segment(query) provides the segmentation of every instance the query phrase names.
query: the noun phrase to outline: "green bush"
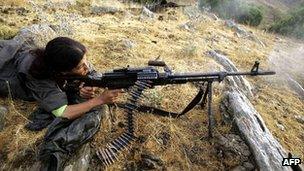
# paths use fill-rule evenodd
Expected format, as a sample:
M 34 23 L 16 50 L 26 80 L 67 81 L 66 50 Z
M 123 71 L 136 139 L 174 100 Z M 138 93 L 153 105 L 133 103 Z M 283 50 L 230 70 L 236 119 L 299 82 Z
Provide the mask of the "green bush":
M 206 6 L 211 8 L 212 11 L 218 14 L 221 18 L 228 19 L 235 19 L 237 22 L 254 26 L 258 26 L 261 22 L 263 18 L 263 11 L 261 7 L 255 6 L 257 5 L 247 3 L 243 1 L 237 0 L 200 0 L 200 7 Z
M 283 35 L 289 35 L 293 36 L 297 38 L 304 38 L 304 6 L 302 6 L 297 9 L 290 12 L 288 12 L 279 20 L 272 25 L 270 26 L 269 30 Z
M 261 22 L 263 18 L 263 14 L 260 8 L 256 7 L 257 6 L 252 6 L 245 10 L 244 14 L 241 15 L 237 17 L 237 21 L 240 23 L 247 24 L 253 26 L 258 26 Z

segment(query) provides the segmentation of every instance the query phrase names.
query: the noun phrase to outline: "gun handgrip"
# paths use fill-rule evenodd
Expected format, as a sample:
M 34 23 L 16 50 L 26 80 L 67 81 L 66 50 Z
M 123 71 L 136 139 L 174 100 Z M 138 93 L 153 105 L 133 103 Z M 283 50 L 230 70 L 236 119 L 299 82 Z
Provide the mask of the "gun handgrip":
M 164 61 L 160 61 L 150 60 L 149 62 L 148 60 L 148 65 L 151 66 L 166 66 L 166 65 Z

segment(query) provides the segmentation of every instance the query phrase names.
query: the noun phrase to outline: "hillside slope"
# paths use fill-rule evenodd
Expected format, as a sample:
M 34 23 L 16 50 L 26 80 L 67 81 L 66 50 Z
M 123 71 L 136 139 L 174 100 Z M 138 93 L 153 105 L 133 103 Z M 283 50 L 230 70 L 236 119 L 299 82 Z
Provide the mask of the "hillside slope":
M 250 34 L 246 36 L 241 35 L 233 29 L 227 26 L 225 21 L 217 19 L 213 15 L 200 13 L 195 6 L 163 10 L 152 17 L 142 14 L 142 6 L 134 4 L 127 4 L 116 1 L 62 1 L 27 1 L 18 1 L 12 1 L 13 6 L 7 6 L 8 0 L 4 6 L 0 3 L 1 13 L 0 28 L 6 28 L 2 37 L 12 37 L 22 27 L 40 23 L 51 24 L 60 36 L 68 36 L 83 42 L 88 48 L 87 56 L 97 69 L 102 72 L 126 66 L 128 64 L 132 67 L 145 66 L 147 61 L 159 57 L 177 72 L 204 72 L 217 71 L 222 68 L 207 56 L 206 52 L 210 50 L 217 50 L 227 55 L 239 70 L 249 70 L 255 60 L 259 60 L 263 69 L 274 69 L 278 71 L 282 66 L 273 65 L 274 58 L 269 59 L 270 56 L 277 55 L 273 52 L 282 51 L 288 55 L 290 48 L 285 50 L 280 48 L 282 43 L 289 45 L 290 40 L 270 34 L 250 27 L 240 26 Z M 197 107 L 181 119 L 162 118 L 146 114 L 137 114 L 137 133 L 144 140 L 135 143 L 129 151 L 124 153 L 120 161 L 111 166 L 109 170 L 140 168 L 142 163 L 138 164 L 143 154 L 154 154 L 163 162 L 157 169 L 180 170 L 222 170 L 236 168 L 247 163 L 254 165 L 251 154 L 237 155 L 238 151 L 223 149 L 223 145 L 220 140 L 232 138 L 235 146 L 247 146 L 238 138 L 232 125 L 218 124 L 216 130 L 217 138 L 210 140 L 206 138 L 207 132 L 207 112 Z M 247 78 L 255 89 L 255 95 L 252 102 L 265 121 L 267 126 L 283 146 L 292 153 L 304 158 L 304 123 L 295 117 L 304 117 L 304 101 L 288 85 L 277 79 L 280 75 L 271 77 L 259 78 Z M 0 104 L 9 108 L 9 112 L 6 116 L 6 122 L 4 130 L 0 132 L 0 168 L 6 170 L 16 169 L 20 167 L 25 168 L 33 164 L 36 160 L 38 146 L 41 142 L 45 131 L 37 133 L 28 131 L 23 126 L 28 122 L 26 118 L 37 105 L 19 101 L 13 101 L 9 99 L 0 99 Z M 196 93 L 196 87 L 192 85 L 184 85 L 180 86 L 163 86 L 146 92 L 147 98 L 143 103 L 174 111 L 181 111 Z M 121 131 L 120 127 L 123 116 L 121 109 L 117 109 L 112 117 L 105 119 L 101 128 L 90 144 L 95 148 L 101 147 L 118 135 Z M 215 85 L 213 107 L 218 123 L 222 123 L 220 107 L 222 84 Z M 93 12 L 91 6 L 111 7 L 116 8 L 114 12 Z M 302 68 L 299 72 L 291 73 L 301 80 Z M 100 167 L 95 159 L 91 162 L 94 167 Z M 304 47 L 300 42 L 295 44 L 295 48 Z M 244 147 L 242 153 L 248 153 L 248 148 Z M 299 57 L 300 65 L 303 59 Z M 298 53 L 293 58 L 298 58 Z M 7 30 L 12 30 L 8 34 Z

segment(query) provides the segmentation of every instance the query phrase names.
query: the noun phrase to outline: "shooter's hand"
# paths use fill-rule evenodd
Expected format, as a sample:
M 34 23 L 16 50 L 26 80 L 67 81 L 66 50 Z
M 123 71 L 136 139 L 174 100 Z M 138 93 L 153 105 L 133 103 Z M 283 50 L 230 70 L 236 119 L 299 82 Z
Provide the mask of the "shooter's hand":
M 95 93 L 98 88 L 99 87 L 86 87 L 80 86 L 79 89 L 80 87 L 79 93 L 80 97 L 87 99 L 90 99 L 94 97 L 95 95 Z
M 101 95 L 96 97 L 102 104 L 111 104 L 115 102 L 120 94 L 124 92 L 122 89 L 118 89 L 114 90 L 105 90 Z

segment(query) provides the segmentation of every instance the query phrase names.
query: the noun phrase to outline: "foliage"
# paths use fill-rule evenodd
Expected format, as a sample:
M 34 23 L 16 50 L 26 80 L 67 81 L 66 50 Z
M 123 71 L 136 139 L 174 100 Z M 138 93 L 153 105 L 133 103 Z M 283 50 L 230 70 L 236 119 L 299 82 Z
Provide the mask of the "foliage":
M 304 38 L 304 6 L 302 6 L 297 9 L 290 12 L 287 12 L 281 19 L 276 22 L 271 26 L 270 26 L 269 30 L 274 32 L 279 33 L 283 35 L 289 35 L 293 36 L 297 38 Z
M 228 19 L 235 19 L 237 22 L 250 25 L 253 26 L 258 26 L 261 22 L 263 18 L 263 12 L 262 8 L 257 6 L 253 4 L 245 3 L 238 0 L 200 0 L 200 5 L 201 7 L 205 6 L 209 6 L 212 11 L 218 14 L 221 18 Z
M 252 6 L 247 9 L 245 13 L 239 16 L 238 15 L 237 21 L 240 23 L 247 24 L 253 26 L 258 26 L 261 22 L 263 18 L 263 15 L 261 11 L 258 7 L 254 6 Z

